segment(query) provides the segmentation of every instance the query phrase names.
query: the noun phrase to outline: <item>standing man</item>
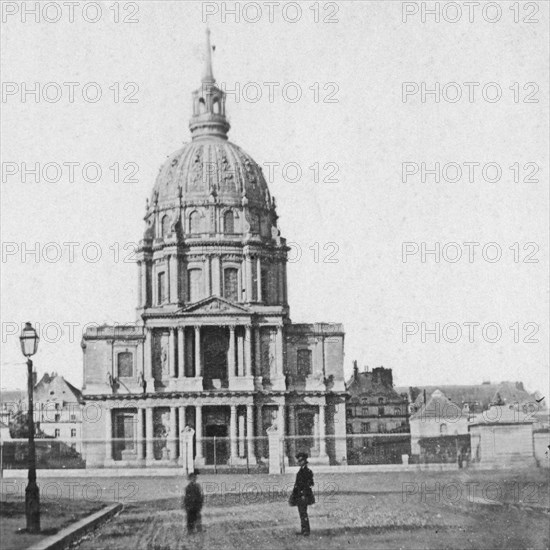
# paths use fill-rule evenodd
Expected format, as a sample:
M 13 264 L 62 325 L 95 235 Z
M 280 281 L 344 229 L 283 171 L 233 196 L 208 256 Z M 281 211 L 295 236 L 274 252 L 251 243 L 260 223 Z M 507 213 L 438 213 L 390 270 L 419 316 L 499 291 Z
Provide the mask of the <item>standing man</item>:
M 184 502 L 183 502 L 187 515 L 187 531 L 189 535 L 196 531 L 198 532 L 202 532 L 201 512 L 203 504 L 203 495 L 202 490 L 196 479 L 197 473 L 190 473 L 188 477 L 189 482 L 185 490 Z
M 299 513 L 301 524 L 301 535 L 306 536 L 310 536 L 310 528 L 307 507 L 315 503 L 315 500 L 312 488 L 314 484 L 312 471 L 308 468 L 307 463 L 308 455 L 302 452 L 297 454 L 296 458 L 300 467 L 297 473 L 294 488 L 289 501 L 291 506 L 297 506 Z

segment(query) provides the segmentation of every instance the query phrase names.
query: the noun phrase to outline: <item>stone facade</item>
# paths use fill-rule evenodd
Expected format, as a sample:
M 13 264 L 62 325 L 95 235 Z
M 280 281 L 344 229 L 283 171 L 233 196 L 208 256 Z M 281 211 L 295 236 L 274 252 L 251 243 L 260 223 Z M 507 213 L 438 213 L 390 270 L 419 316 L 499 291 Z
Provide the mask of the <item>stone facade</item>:
M 87 401 L 100 401 L 102 413 L 98 422 L 86 423 L 85 438 L 106 440 L 102 446 L 90 446 L 86 461 L 91 466 L 172 464 L 181 458 L 178 433 L 187 425 L 195 430 L 195 462 L 201 466 L 214 461 L 233 465 L 252 464 L 267 458 L 266 430 L 272 426 L 288 437 L 287 450 L 291 462 L 297 449 L 310 451 L 313 462 L 329 463 L 345 459 L 345 392 L 343 372 L 344 329 L 338 324 L 291 324 L 287 299 L 287 245 L 277 226 L 276 206 L 260 168 L 249 155 L 227 140 L 229 124 L 225 115 L 225 93 L 214 84 L 208 44 L 206 69 L 199 89 L 193 93 L 193 115 L 190 122 L 192 141 L 168 158 L 160 170 L 145 214 L 145 232 L 138 251 L 139 281 L 138 323 L 124 327 L 104 326 L 87 330 L 83 337 L 84 361 L 84 395 Z M 214 436 L 227 443 L 213 449 Z

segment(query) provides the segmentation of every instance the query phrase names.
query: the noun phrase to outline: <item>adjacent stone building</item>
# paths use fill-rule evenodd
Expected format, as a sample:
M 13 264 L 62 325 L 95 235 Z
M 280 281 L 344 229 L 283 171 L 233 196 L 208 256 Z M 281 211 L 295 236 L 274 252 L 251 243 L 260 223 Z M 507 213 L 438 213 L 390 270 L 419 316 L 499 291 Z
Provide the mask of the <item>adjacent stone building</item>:
M 35 421 L 40 430 L 45 436 L 60 439 L 67 445 L 79 453 L 82 452 L 82 416 L 83 400 L 81 392 L 61 376 L 54 372 L 51 374 L 45 373 L 35 386 L 34 392 Z
M 381 367 L 359 372 L 356 361 L 354 364 L 354 373 L 345 386 L 350 395 L 346 407 L 346 419 L 348 439 L 348 457 L 351 463 L 400 462 L 402 455 L 410 453 L 410 444 L 408 419 L 409 415 L 407 394 L 398 394 L 393 387 L 392 369 Z M 407 434 L 393 437 L 367 437 L 374 434 Z
M 344 330 L 341 324 L 292 324 L 287 299 L 287 245 L 278 228 L 275 199 L 271 195 L 260 167 L 246 152 L 228 140 L 229 123 L 226 116 L 225 93 L 217 87 L 212 72 L 210 47 L 208 42 L 206 67 L 200 88 L 192 94 L 193 114 L 190 121 L 191 141 L 170 156 L 161 167 L 145 215 L 145 231 L 138 251 L 139 281 L 138 321 L 134 327 L 103 326 L 87 330 L 83 337 L 84 363 L 83 393 L 88 404 L 97 402 L 102 410 L 98 421 L 84 423 L 84 439 L 105 441 L 100 445 L 89 445 L 86 458 L 89 466 L 174 464 L 181 456 L 178 435 L 186 425 L 196 430 L 195 461 L 198 465 L 221 464 L 253 464 L 266 458 L 266 429 L 274 425 L 288 439 L 286 449 L 291 462 L 297 449 L 310 452 L 312 462 L 335 463 L 345 459 L 345 389 L 343 371 Z

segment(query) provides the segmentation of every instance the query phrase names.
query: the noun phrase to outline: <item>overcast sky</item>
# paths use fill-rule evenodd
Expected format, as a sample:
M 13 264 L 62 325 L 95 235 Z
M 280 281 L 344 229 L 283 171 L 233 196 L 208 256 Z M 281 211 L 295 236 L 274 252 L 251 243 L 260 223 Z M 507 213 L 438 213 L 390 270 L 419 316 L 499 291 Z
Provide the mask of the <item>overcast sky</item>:
M 548 3 L 538 2 L 536 15 L 503 1 L 499 12 L 475 12 L 470 23 L 465 5 L 461 17 L 450 11 L 422 22 L 419 3 L 383 2 L 319 2 L 301 2 L 302 16 L 284 2 L 274 10 L 272 23 L 265 4 L 259 21 L 254 7 L 242 13 L 240 23 L 212 2 L 156 2 L 120 3 L 118 13 L 103 1 L 100 20 L 91 8 L 85 15 L 79 3 L 71 23 L 68 10 L 31 15 L 5 13 L 2 28 L 2 242 L 2 387 L 25 387 L 25 371 L 17 337 L 24 320 L 41 325 L 42 341 L 34 362 L 39 373 L 56 371 L 78 386 L 82 383 L 81 329 L 87 323 L 134 322 L 137 302 L 137 265 L 131 261 L 132 244 L 142 238 L 144 207 L 162 161 L 188 139 L 192 92 L 201 82 L 206 8 L 209 12 L 214 51 L 214 71 L 218 82 L 241 93 L 228 95 L 227 110 L 231 120 L 230 139 L 251 154 L 269 176 L 269 163 L 278 163 L 269 186 L 277 200 L 281 233 L 292 246 L 288 277 L 291 318 L 294 322 L 341 321 L 345 328 L 345 372 L 350 375 L 354 358 L 363 366 L 392 368 L 397 385 L 451 384 L 522 379 L 530 391 L 548 389 Z M 430 173 L 421 181 L 421 163 L 431 170 L 438 161 L 443 173 L 438 184 Z M 22 166 L 41 165 L 38 184 L 31 173 L 23 183 Z M 433 255 L 421 256 L 422 243 L 431 250 L 440 242 L 440 262 Z M 440 94 L 421 97 L 422 82 L 432 91 L 438 82 Z M 440 322 L 440 342 L 429 332 L 422 337 L 422 328 L 432 329 Z M 21 251 L 39 246 L 39 261 Z M 40 98 L 24 92 L 38 83 Z M 301 166 L 302 178 L 295 182 L 295 166 L 291 162 Z M 102 177 L 96 182 L 95 166 L 101 167 Z M 410 253 L 403 262 L 403 242 Z M 67 163 L 74 163 L 74 182 Z M 404 161 L 410 174 L 402 178 Z M 403 23 L 403 9 L 411 13 Z M 403 338 L 404 322 L 410 334 Z

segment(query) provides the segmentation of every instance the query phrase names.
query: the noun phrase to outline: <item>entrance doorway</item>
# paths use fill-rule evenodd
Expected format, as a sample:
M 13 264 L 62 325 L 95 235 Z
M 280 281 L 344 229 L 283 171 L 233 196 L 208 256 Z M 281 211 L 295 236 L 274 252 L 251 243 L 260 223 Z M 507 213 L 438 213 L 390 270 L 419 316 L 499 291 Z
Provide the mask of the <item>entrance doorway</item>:
M 219 389 L 219 387 L 227 387 L 228 371 L 227 358 L 229 343 L 227 329 L 220 327 L 203 327 L 202 331 L 203 359 L 203 380 L 205 385 L 205 389 Z
M 315 449 L 314 418 L 315 413 L 312 411 L 299 411 L 297 414 L 297 418 L 296 435 L 297 433 L 296 448 L 296 452 L 306 452 L 309 456 L 313 456 L 311 451 Z
M 229 457 L 229 439 L 227 434 L 228 430 L 226 425 L 214 424 L 205 426 L 206 444 L 206 452 L 205 454 L 206 464 L 211 465 L 217 464 L 215 465 L 227 464 Z
M 135 418 L 135 414 L 118 411 L 114 413 L 114 427 L 113 456 L 114 460 L 122 460 L 122 455 L 123 451 L 128 451 L 135 452 L 135 447 L 134 434 Z

